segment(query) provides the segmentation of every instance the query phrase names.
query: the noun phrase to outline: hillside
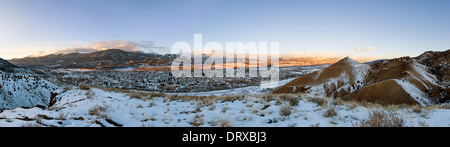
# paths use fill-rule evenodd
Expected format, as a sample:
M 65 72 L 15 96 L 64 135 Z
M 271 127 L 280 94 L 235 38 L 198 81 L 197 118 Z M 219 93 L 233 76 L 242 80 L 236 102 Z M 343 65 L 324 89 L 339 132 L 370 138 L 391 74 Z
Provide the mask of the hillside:
M 363 86 L 364 77 L 369 68 L 369 65 L 363 64 L 356 61 L 348 57 L 347 57 L 339 61 L 322 70 L 314 72 L 310 74 L 301 77 L 275 90 L 273 93 L 295 93 L 302 92 L 313 93 L 317 93 L 324 94 L 328 96 L 339 97 L 347 94 L 353 92 L 357 88 Z
M 38 105 L 46 106 L 49 103 L 52 92 L 58 89 L 58 86 L 49 81 L 44 79 L 45 75 L 37 73 L 29 69 L 18 67 L 0 58 L 0 109 L 22 107 L 32 107 Z
M 120 68 L 138 66 L 139 64 L 156 65 L 169 65 L 174 57 L 170 55 L 148 54 L 140 52 L 129 52 L 118 49 L 111 49 L 90 53 L 81 53 L 59 54 L 53 54 L 45 56 L 39 57 L 29 57 L 18 59 L 13 59 L 9 61 L 16 65 L 20 65 L 32 67 L 51 68 L 78 68 L 99 69 L 103 69 Z
M 449 50 L 444 52 L 427 52 L 415 58 L 405 57 L 388 60 L 384 60 L 367 64 L 362 64 L 348 58 L 345 58 L 323 70 L 312 73 L 299 78 L 275 90 L 273 93 L 296 93 L 301 92 L 323 94 L 337 98 L 341 98 L 345 100 L 353 100 L 373 102 L 384 104 L 416 104 L 427 105 L 448 102 L 450 99 L 448 95 L 450 91 L 449 86 L 448 62 L 449 58 Z

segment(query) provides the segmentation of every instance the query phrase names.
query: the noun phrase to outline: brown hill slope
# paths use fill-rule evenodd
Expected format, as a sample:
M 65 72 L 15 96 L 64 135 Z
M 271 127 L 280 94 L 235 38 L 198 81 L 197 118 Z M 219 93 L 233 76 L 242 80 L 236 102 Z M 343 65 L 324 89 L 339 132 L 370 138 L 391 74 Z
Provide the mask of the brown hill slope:
M 352 100 L 374 102 L 382 104 L 417 104 L 426 105 L 446 102 L 450 101 L 448 93 L 450 92 L 448 63 L 450 58 L 450 50 L 443 52 L 427 52 L 416 58 L 405 57 L 372 63 L 368 65 L 364 65 L 353 62 L 347 58 L 340 61 L 322 70 L 303 76 L 275 90 L 273 93 L 294 93 L 301 92 L 322 94 L 336 98 L 340 97 L 346 100 Z
M 363 85 L 364 76 L 369 68 L 369 66 L 358 62 L 347 57 L 320 71 L 317 71 L 294 80 L 287 84 L 283 86 L 276 89 L 273 93 L 294 93 L 303 92 L 320 93 L 329 96 L 339 97 L 349 93 Z
M 341 98 L 344 100 L 348 100 L 365 101 L 377 103 L 385 105 L 394 104 L 419 104 L 409 93 L 405 91 L 405 89 L 394 80 L 386 80 L 388 81 L 384 81 L 373 84 L 363 87 L 360 89 Z

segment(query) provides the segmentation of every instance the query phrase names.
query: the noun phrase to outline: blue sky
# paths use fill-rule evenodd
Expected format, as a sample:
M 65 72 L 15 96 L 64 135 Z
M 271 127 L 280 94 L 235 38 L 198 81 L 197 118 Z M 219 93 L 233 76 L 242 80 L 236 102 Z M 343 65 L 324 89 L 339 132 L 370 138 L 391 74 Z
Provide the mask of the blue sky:
M 102 41 L 119 41 L 135 43 L 151 41 L 153 46 L 170 48 L 172 44 L 178 41 L 185 41 L 193 44 L 193 33 L 203 33 L 203 43 L 210 41 L 217 41 L 223 44 L 228 41 L 275 41 L 280 42 L 280 53 L 294 55 L 340 56 L 361 57 L 390 58 L 402 56 L 416 56 L 427 50 L 442 51 L 450 48 L 450 1 L 446 0 L 0 0 L 0 57 L 8 59 L 26 56 L 47 51 L 67 48 L 86 47 L 95 42 L 100 45 Z

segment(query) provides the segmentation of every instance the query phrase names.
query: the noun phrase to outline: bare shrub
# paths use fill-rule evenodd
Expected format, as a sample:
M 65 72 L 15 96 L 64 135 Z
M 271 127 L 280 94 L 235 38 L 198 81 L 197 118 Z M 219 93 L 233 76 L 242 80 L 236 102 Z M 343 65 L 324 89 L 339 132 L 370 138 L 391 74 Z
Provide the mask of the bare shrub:
M 274 100 L 274 98 L 273 94 L 267 94 L 263 96 L 262 95 L 262 99 L 267 102 L 269 102 L 273 100 Z
M 88 90 L 88 92 L 87 90 L 85 94 L 87 99 L 92 99 L 95 94 L 95 92 L 91 90 Z
M 332 100 L 332 104 L 337 106 L 342 105 L 345 103 L 342 99 L 338 98 Z
M 194 117 L 189 123 L 195 127 L 197 127 L 204 124 L 204 121 L 203 116 L 197 114 L 196 113 Z
M 142 99 L 142 97 L 141 93 L 133 91 L 129 92 L 129 97 L 131 98 Z
M 280 111 L 279 111 L 281 116 L 288 116 L 292 113 L 291 106 L 292 105 L 286 104 L 285 104 L 280 107 Z
M 67 120 L 68 118 L 69 113 L 65 113 L 61 112 L 59 114 L 59 119 L 62 120 Z
M 291 106 L 297 106 L 297 105 L 299 102 L 299 97 L 298 99 L 296 95 L 286 94 L 280 94 L 279 97 L 280 100 L 289 102 Z
M 406 124 L 405 120 L 399 117 L 392 113 L 387 113 L 383 111 L 378 111 L 374 110 L 376 111 L 369 112 L 369 116 L 367 120 L 363 120 L 358 123 L 352 125 L 355 127 L 404 127 Z
M 210 121 L 207 123 L 211 126 L 216 126 L 220 123 L 217 121 Z
M 226 111 L 230 108 L 227 107 L 223 107 L 222 109 L 222 113 L 226 113 Z
M 328 101 L 324 98 L 318 97 L 312 97 L 314 98 L 310 98 L 309 101 L 310 102 L 316 103 L 318 106 L 326 106 L 326 105 Z
M 98 117 L 99 118 L 109 118 L 108 114 L 106 113 L 107 109 L 107 107 L 97 106 L 92 107 L 90 110 L 89 108 L 88 114 L 90 115 L 94 115 Z
M 349 101 L 348 100 L 347 105 L 349 109 L 354 109 L 359 106 L 358 102 L 354 101 Z
M 90 90 L 91 88 L 89 85 L 85 84 L 81 83 L 83 84 L 81 84 L 77 87 L 79 87 L 79 89 L 84 90 Z
M 337 116 L 336 107 L 334 106 L 329 106 L 327 110 L 324 112 L 323 116 L 326 117 L 330 117 Z
M 220 118 L 219 122 L 219 126 L 222 127 L 231 127 L 232 126 L 230 121 L 226 118 Z
M 154 100 L 149 103 L 149 107 L 151 107 L 156 106 L 156 102 Z

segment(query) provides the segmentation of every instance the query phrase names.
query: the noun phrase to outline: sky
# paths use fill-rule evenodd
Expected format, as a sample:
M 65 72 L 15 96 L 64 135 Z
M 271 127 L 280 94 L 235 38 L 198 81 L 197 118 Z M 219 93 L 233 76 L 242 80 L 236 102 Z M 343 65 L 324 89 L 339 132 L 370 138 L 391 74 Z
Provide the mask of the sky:
M 122 48 L 126 50 L 139 50 L 147 52 L 166 53 L 175 42 L 181 41 L 188 42 L 193 46 L 194 34 L 201 33 L 203 37 L 203 43 L 216 41 L 224 45 L 228 42 L 260 42 L 280 42 L 280 54 L 295 56 L 342 56 L 376 58 L 380 59 L 407 56 L 417 56 L 428 50 L 439 51 L 450 49 L 450 0 L 444 0 L 0 0 L 0 58 L 9 59 L 35 55 L 41 55 L 53 53 L 64 53 L 81 49 L 88 51 L 111 48 Z

